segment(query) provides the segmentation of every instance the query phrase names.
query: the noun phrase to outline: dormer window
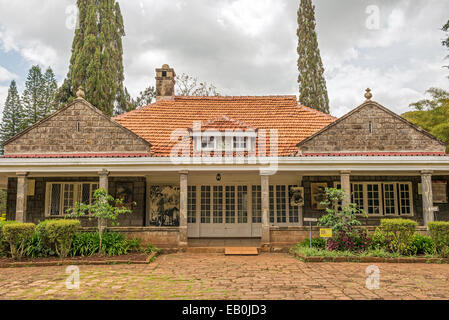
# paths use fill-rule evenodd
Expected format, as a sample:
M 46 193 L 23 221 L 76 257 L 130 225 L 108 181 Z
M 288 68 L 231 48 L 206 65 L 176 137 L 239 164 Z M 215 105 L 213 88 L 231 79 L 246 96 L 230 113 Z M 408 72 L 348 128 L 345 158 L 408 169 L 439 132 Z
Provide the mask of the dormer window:
M 246 136 L 239 136 L 237 137 L 233 137 L 233 147 L 234 151 L 249 151 L 247 150 L 248 142 L 248 137 Z
M 193 134 L 194 150 L 198 152 L 204 151 L 207 152 L 213 151 L 228 152 L 250 152 L 255 150 L 256 142 L 256 136 L 255 132 L 231 132 L 233 131 L 224 133 L 220 132 L 204 132 L 201 134 Z
M 217 138 L 216 140 L 215 136 L 202 136 L 201 139 L 201 149 L 205 151 L 212 151 L 216 149 L 216 144 Z

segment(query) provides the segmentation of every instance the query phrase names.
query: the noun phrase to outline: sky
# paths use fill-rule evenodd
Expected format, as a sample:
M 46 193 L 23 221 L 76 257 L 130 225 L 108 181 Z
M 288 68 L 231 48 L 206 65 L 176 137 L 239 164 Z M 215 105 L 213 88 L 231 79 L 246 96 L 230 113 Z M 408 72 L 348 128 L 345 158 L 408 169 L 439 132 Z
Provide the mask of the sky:
M 300 0 L 119 0 L 127 34 L 123 39 L 124 51 L 125 85 L 133 97 L 145 88 L 155 84 L 155 68 L 168 64 L 179 74 L 185 73 L 214 85 L 222 95 L 298 95 L 297 44 L 297 11 Z M 371 87 L 374 100 L 399 114 L 410 110 L 409 104 L 423 98 L 426 90 L 431 87 L 449 88 L 449 69 L 442 67 L 449 64 L 445 58 L 449 53 L 440 43 L 445 35 L 441 28 L 449 18 L 449 0 L 314 0 L 319 46 L 325 69 L 331 114 L 340 117 L 362 103 L 365 88 Z M 60 85 L 67 73 L 76 21 L 76 0 L 0 0 L 0 108 L 3 108 L 11 80 L 17 80 L 19 90 L 23 90 L 28 69 L 38 63 L 42 68 L 53 67 Z

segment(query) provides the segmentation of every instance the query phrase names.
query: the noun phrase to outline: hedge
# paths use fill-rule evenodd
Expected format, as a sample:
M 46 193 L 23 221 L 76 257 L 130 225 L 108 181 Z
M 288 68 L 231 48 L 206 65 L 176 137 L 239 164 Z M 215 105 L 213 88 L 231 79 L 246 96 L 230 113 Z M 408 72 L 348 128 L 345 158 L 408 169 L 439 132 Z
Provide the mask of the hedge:
M 9 252 L 9 246 L 8 244 L 4 239 L 2 231 L 3 226 L 9 224 L 14 224 L 18 222 L 14 221 L 10 221 L 2 220 L 4 221 L 0 221 L 0 256 L 4 256 L 5 255 Z
M 67 257 L 70 250 L 73 238 L 80 226 L 80 220 L 49 220 L 51 221 L 46 221 L 43 225 L 45 232 L 44 237 L 48 238 L 48 242 L 52 245 L 54 245 L 55 250 L 59 257 L 63 258 Z
M 383 236 L 385 240 L 387 248 L 389 251 L 401 254 L 408 254 L 407 250 L 408 251 L 414 239 L 414 234 L 417 226 L 417 222 L 412 220 L 406 219 L 397 218 L 393 219 L 381 219 L 380 224 L 380 229 Z
M 443 256 L 449 256 L 449 222 L 438 221 L 438 222 L 428 222 L 428 228 L 430 236 L 434 242 L 435 248 L 438 253 Z
M 26 240 L 32 237 L 35 229 L 35 225 L 31 223 L 11 223 L 9 224 L 5 224 L 2 228 L 2 232 L 4 240 L 9 244 L 11 256 L 15 259 L 19 259 L 22 257 Z

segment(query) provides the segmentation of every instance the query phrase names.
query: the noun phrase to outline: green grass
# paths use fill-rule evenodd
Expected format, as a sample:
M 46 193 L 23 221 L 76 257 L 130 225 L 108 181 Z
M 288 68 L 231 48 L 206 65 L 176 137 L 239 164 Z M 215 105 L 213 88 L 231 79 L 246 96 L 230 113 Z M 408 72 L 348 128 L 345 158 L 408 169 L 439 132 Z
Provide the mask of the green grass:
M 348 251 L 331 251 L 312 247 L 310 248 L 299 245 L 294 248 L 294 251 L 302 256 L 307 257 L 369 257 L 394 258 L 414 258 L 420 256 L 403 256 L 397 253 L 392 253 L 380 248 L 376 249 L 370 249 L 360 253 Z M 433 258 L 438 257 L 433 255 L 426 255 L 425 258 Z

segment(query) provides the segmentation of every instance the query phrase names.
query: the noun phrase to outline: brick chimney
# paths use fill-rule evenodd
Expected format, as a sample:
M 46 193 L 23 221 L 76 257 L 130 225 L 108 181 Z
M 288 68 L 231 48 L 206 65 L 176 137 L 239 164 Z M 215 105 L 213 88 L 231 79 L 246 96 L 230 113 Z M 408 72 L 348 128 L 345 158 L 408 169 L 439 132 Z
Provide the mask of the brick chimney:
M 169 65 L 165 64 L 160 68 L 156 68 L 156 101 L 163 100 L 173 100 L 175 93 L 175 77 L 176 75 L 174 69 L 169 67 Z

